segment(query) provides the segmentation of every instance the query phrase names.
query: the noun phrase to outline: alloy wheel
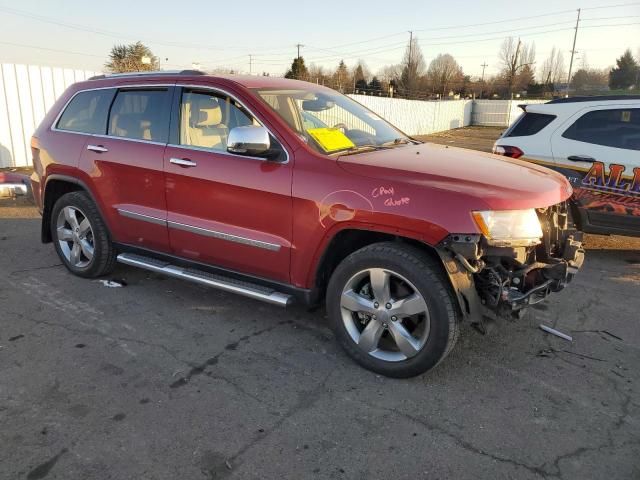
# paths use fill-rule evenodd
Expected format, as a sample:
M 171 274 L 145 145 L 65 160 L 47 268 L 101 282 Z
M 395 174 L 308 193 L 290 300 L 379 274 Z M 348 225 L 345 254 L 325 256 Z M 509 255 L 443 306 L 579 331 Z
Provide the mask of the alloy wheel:
M 56 226 L 58 242 L 62 253 L 71 266 L 78 268 L 86 268 L 91 262 L 94 255 L 94 240 L 92 227 L 87 217 L 78 207 L 66 206 L 60 212 L 58 216 Z
M 371 268 L 356 273 L 346 283 L 341 296 L 341 312 L 344 325 L 351 338 L 360 349 L 375 358 L 392 362 L 402 361 L 415 356 L 422 350 L 429 336 L 430 326 L 429 310 L 423 297 L 415 286 L 400 274 L 384 268 Z

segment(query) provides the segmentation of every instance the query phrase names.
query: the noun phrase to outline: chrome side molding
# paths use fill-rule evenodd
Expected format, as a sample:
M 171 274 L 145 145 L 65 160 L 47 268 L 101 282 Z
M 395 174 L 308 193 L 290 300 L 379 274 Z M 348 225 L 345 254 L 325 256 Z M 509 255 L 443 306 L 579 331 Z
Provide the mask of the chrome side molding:
M 186 231 L 192 233 L 237 243 L 251 246 L 273 251 L 278 251 L 281 249 L 281 245 L 226 233 L 202 228 L 168 220 L 167 224 L 169 228 Z
M 119 215 L 133 219 L 166 226 L 173 229 L 185 231 L 204 236 L 264 249 L 272 251 L 279 251 L 282 246 L 278 244 L 217 231 L 194 226 L 130 211 L 125 209 L 117 208 Z

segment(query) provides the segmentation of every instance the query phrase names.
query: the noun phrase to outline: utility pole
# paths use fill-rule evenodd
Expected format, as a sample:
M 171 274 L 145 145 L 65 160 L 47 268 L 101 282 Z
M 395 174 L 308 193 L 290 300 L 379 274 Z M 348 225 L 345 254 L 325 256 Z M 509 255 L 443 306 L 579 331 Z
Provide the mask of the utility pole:
M 482 98 L 484 82 L 485 69 L 488 65 L 485 60 L 482 65 L 481 63 L 482 70 L 481 83 L 480 98 Z
M 249 75 L 252 75 L 252 54 L 250 54 L 248 55 L 249 59 Z
M 304 45 L 300 44 L 296 44 L 297 50 L 297 58 L 299 61 L 300 57 L 300 48 L 304 47 Z
M 412 80 L 413 80 L 412 67 L 412 59 L 413 61 L 412 54 L 412 31 L 409 31 L 410 36 L 409 43 L 409 48 L 408 69 L 408 73 L 407 78 L 408 82 L 407 89 L 409 90 L 413 83 Z
M 572 48 L 571 53 L 570 63 L 567 82 L 566 90 L 566 94 L 568 97 L 570 85 L 572 69 L 575 51 L 577 37 L 579 25 L 581 9 L 577 9 L 577 17 L 574 35 Z

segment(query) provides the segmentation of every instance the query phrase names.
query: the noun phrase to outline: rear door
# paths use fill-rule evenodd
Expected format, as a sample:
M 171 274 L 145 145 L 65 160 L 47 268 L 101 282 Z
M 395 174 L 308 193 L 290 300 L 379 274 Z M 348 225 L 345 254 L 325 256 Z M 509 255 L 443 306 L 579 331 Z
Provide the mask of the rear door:
M 604 229 L 605 233 L 640 233 L 640 106 L 636 104 L 619 104 L 586 108 L 575 114 L 553 133 L 552 148 L 555 161 L 558 167 L 570 180 L 574 188 L 574 200 L 583 211 L 590 225 Z
M 237 100 L 226 92 L 210 89 L 184 88 L 174 104 L 172 140 L 165 153 L 166 191 L 170 242 L 174 253 L 178 256 L 241 272 L 289 283 L 289 270 L 292 224 L 292 201 L 291 197 L 292 165 L 280 142 L 271 134 L 272 148 L 280 148 L 282 156 L 278 161 L 232 154 L 226 151 L 228 134 L 234 127 L 262 124 L 254 115 Z
M 102 209 L 109 223 L 114 241 L 163 252 L 170 252 L 166 221 L 166 206 L 163 158 L 168 138 L 172 86 L 153 86 L 149 87 L 130 87 L 118 89 L 109 111 L 106 134 L 93 135 L 89 140 L 82 158 L 82 169 L 90 175 L 100 198 Z

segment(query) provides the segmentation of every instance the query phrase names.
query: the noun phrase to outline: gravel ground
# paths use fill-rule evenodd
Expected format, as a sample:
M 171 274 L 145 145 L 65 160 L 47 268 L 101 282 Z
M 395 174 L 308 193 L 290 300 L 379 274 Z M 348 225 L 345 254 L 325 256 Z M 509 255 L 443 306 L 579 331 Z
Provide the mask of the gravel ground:
M 431 373 L 409 380 L 390 380 L 360 369 L 339 350 L 320 310 L 311 313 L 297 306 L 286 310 L 120 265 L 111 277 L 127 285 L 109 289 L 101 283 L 72 276 L 61 266 L 52 246 L 39 243 L 40 222 L 35 208 L 22 201 L 1 200 L 0 205 L 0 479 L 305 479 L 439 479 L 640 478 L 640 329 L 640 239 L 589 236 L 586 265 L 572 284 L 516 322 L 502 324 L 484 337 L 465 324 L 458 344 L 446 361 Z M 571 343 L 540 331 L 541 322 L 573 336 Z
M 495 141 L 506 128 L 500 127 L 492 127 L 470 126 L 427 135 L 415 136 L 420 140 L 435 143 L 490 152 Z

